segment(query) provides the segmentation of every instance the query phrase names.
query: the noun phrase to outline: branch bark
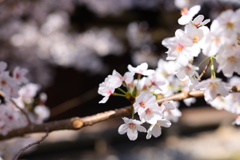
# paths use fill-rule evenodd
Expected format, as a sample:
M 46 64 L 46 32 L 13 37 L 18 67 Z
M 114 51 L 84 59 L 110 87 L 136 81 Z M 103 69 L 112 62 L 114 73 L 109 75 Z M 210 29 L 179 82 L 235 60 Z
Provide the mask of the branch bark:
M 15 137 L 23 136 L 26 134 L 41 132 L 50 132 L 60 130 L 77 130 L 82 128 L 86 126 L 90 126 L 97 123 L 108 120 L 112 119 L 126 116 L 131 115 L 132 111 L 132 108 L 133 107 L 130 106 L 119 109 L 112 110 L 100 113 L 94 115 L 81 118 L 79 117 L 75 117 L 68 119 L 56 121 L 49 122 L 41 124 L 32 124 L 22 128 L 16 129 L 11 131 L 6 135 L 0 135 L 0 140 L 3 140 Z M 188 92 L 184 92 L 178 93 L 168 97 L 162 98 L 157 100 L 158 104 L 160 104 L 164 102 L 164 101 L 168 101 L 172 100 L 174 101 L 178 101 L 191 97 L 202 97 L 204 92 L 202 91 L 192 91 Z M 240 85 L 230 87 L 230 92 L 240 92 Z

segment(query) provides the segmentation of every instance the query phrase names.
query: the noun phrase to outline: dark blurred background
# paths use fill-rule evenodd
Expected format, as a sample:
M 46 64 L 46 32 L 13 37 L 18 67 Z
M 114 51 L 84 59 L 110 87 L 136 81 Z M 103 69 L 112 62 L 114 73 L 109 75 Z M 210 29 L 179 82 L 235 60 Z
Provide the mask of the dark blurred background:
M 81 117 L 129 105 L 128 101 L 120 97 L 111 97 L 106 104 L 98 104 L 102 97 L 97 94 L 97 90 L 99 83 L 103 82 L 105 77 L 115 69 L 122 74 L 127 71 L 127 65 L 131 64 L 135 66 L 146 61 L 152 69 L 156 68 L 158 60 L 166 57 L 165 52 L 168 50 L 161 45 L 161 41 L 165 38 L 174 36 L 175 29 L 181 28 L 176 21 L 180 16 L 180 8 L 189 7 L 199 3 L 202 7 L 200 13 L 207 18 L 214 19 L 220 12 L 229 8 L 235 9 L 240 6 L 240 0 L 174 0 L 52 0 L 0 0 L 0 60 L 8 62 L 10 70 L 16 66 L 26 67 L 29 71 L 28 78 L 34 83 L 40 84 L 43 92 L 47 93 L 48 97 L 47 104 L 51 111 L 51 116 L 48 121 L 63 119 L 77 116 Z M 56 142 L 60 149 L 53 144 L 46 144 L 37 151 L 26 155 L 26 159 L 94 159 L 93 149 L 97 155 L 95 159 L 106 159 L 110 160 L 121 159 L 162 159 L 173 158 L 192 159 L 194 156 L 179 151 L 160 142 L 155 139 L 149 141 L 141 140 L 134 142 L 129 142 L 126 136 L 119 136 L 116 129 L 122 123 L 120 119 L 99 124 L 99 130 L 83 129 L 80 136 L 70 143 L 60 142 Z M 209 129 L 209 125 L 207 121 L 205 126 L 200 124 L 200 129 L 181 129 L 177 126 L 170 130 L 168 135 L 187 135 L 196 131 Z M 180 141 L 169 136 L 167 144 Z M 194 106 L 202 106 L 206 105 L 201 98 Z M 214 121 L 210 128 L 218 127 Z M 133 152 L 139 152 L 138 156 L 134 157 Z M 187 108 L 181 103 L 181 108 Z M 146 139 L 143 135 L 139 139 Z M 191 119 L 182 122 L 188 123 Z M 166 158 L 155 158 L 159 156 Z M 109 149 L 109 144 L 113 149 Z M 141 148 L 144 144 L 145 149 Z

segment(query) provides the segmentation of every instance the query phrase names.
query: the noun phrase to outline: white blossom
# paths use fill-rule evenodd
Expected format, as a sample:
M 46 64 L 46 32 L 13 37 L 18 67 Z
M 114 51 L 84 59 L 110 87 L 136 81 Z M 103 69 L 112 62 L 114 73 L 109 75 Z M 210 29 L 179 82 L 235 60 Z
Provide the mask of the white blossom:
M 146 129 L 142 126 L 140 125 L 144 122 L 137 121 L 139 120 L 131 119 L 130 119 L 126 117 L 121 118 L 123 119 L 125 124 L 120 125 L 120 127 L 118 129 L 118 133 L 122 135 L 123 134 L 127 133 L 128 138 L 132 141 L 136 140 L 138 136 L 138 131 L 141 132 L 146 132 Z

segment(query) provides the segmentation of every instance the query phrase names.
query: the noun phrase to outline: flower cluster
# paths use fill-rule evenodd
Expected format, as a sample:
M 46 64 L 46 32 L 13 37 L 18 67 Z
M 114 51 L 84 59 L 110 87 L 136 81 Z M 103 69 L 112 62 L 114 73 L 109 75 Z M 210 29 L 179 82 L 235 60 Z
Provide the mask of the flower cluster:
M 163 45 L 168 48 L 167 55 L 168 53 L 167 60 L 174 60 L 177 74 L 175 75 L 181 80 L 187 80 L 187 85 L 189 90 L 203 90 L 205 100 L 213 106 L 219 109 L 223 108 L 228 111 L 238 114 L 237 103 L 237 93 L 229 95 L 228 85 L 219 78 L 216 77 L 214 66 L 214 59 L 218 64 L 217 72 L 223 71 L 221 72 L 228 78 L 232 77 L 234 72 L 240 74 L 240 46 L 238 45 L 239 41 L 240 25 L 240 9 L 234 11 L 229 9 L 223 12 L 214 20 L 212 21 L 210 28 L 203 26 L 211 20 L 204 20 L 204 15 L 198 15 L 195 19 L 191 19 L 197 14 L 201 7 L 199 6 L 195 6 L 188 10 L 186 8 L 181 11 L 182 17 L 178 21 L 180 25 L 185 25 L 184 31 L 179 29 L 175 32 L 175 37 L 167 38 L 162 41 Z M 207 57 L 199 64 L 201 65 L 205 60 L 209 59 L 209 64 L 211 72 L 211 78 L 200 81 L 200 77 L 196 71 L 200 69 L 196 66 L 192 65 L 195 57 L 196 57 L 201 53 Z M 228 103 L 228 105 L 223 105 L 223 103 Z
M 127 134 L 130 140 L 135 140 L 138 136 L 138 132 L 147 132 L 147 140 L 152 136 L 157 137 L 161 135 L 161 126 L 166 127 L 170 127 L 172 121 L 176 122 L 182 113 L 178 110 L 176 102 L 170 101 L 165 101 L 160 106 L 157 102 L 157 98 L 167 97 L 179 91 L 203 90 L 205 100 L 212 105 L 225 109 L 236 114 L 240 114 L 239 105 L 239 93 L 229 94 L 228 84 L 216 77 L 214 66 L 215 59 L 218 64 L 218 72 L 222 71 L 226 77 L 231 77 L 234 72 L 240 74 L 240 48 L 239 44 L 240 22 L 240 8 L 236 11 L 228 10 L 221 13 L 212 23 L 209 28 L 205 26 L 210 20 L 204 20 L 204 15 L 199 15 L 192 19 L 202 7 L 198 5 L 188 9 L 184 8 L 181 12 L 182 16 L 178 19 L 179 24 L 184 25 L 184 30 L 179 29 L 175 31 L 175 36 L 170 38 L 165 38 L 161 43 L 168 49 L 167 54 L 167 61 L 159 60 L 157 70 L 148 69 L 147 63 L 143 63 L 135 67 L 128 65 L 128 71 L 123 76 L 114 70 L 112 74 L 107 77 L 104 82 L 100 84 L 98 93 L 105 97 L 98 103 L 105 103 L 111 95 L 121 96 L 125 97 L 131 101 L 133 111 L 131 119 L 124 117 L 123 119 L 124 123 L 118 129 L 119 134 Z M 205 68 L 205 73 L 210 65 L 211 75 L 210 79 L 201 80 L 202 76 L 198 74 L 200 64 L 209 59 L 209 63 Z M 207 57 L 197 66 L 193 65 L 194 58 L 199 56 L 200 52 Z M 197 100 L 192 97 L 184 100 L 185 104 L 189 106 Z M 143 126 L 143 123 L 151 124 L 148 130 Z M 239 116 L 234 124 L 240 124 Z M 231 101 L 231 104 L 226 107 L 226 101 Z M 135 114 L 139 116 L 139 121 L 134 118 Z M 219 105 L 219 101 L 222 101 L 221 105 Z M 126 90 L 121 89 L 125 86 Z M 116 89 L 121 93 L 115 92 Z
M 37 94 L 40 88 L 37 84 L 28 83 L 28 79 L 26 77 L 27 70 L 19 67 L 15 68 L 11 74 L 7 69 L 7 63 L 3 62 L 0 62 L 0 88 L 2 99 L 0 106 L 0 134 L 5 135 L 10 131 L 14 129 L 20 128 L 25 126 L 29 123 L 28 119 L 33 123 L 42 123 L 45 119 L 49 117 L 50 113 L 48 108 L 44 105 L 47 98 L 45 94 L 43 93 L 40 94 L 40 100 L 36 101 Z
M 132 119 L 125 117 L 123 119 L 125 123 L 120 126 L 118 130 L 120 134 L 128 133 L 127 134 L 130 140 L 135 140 L 138 136 L 138 132 L 148 132 L 146 137 L 148 140 L 152 136 L 157 137 L 161 135 L 161 127 L 170 127 L 171 123 L 170 121 L 174 121 L 176 122 L 181 115 L 181 112 L 177 109 L 178 103 L 171 101 L 167 101 L 159 105 L 156 98 L 159 97 L 163 97 L 171 95 L 178 91 L 179 81 L 174 76 L 175 72 L 172 67 L 172 62 L 168 62 L 161 60 L 158 63 L 158 67 L 156 70 L 148 69 L 147 63 L 143 63 L 135 67 L 128 65 L 128 70 L 123 76 L 115 70 L 99 86 L 98 93 L 105 97 L 98 103 L 105 103 L 109 98 L 112 95 L 125 97 L 131 101 L 133 109 L 132 115 Z M 144 123 L 151 125 L 147 131 L 145 127 L 141 126 Z M 140 120 L 136 120 L 133 114 L 137 114 Z M 126 89 L 124 91 L 123 87 Z M 119 92 L 114 91 L 118 90 Z

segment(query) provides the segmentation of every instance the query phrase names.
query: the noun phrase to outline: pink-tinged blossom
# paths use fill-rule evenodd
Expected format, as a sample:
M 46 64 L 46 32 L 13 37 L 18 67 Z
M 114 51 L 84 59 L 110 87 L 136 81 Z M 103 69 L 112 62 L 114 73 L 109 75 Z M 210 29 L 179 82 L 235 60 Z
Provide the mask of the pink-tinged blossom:
M 203 54 L 209 57 L 214 56 L 218 53 L 221 47 L 225 44 L 228 39 L 227 38 L 222 36 L 222 32 L 219 31 L 219 24 L 215 19 L 210 26 L 210 31 L 205 31 L 205 35 L 200 43 L 200 45 L 202 49 Z
M 162 106 L 164 110 L 163 112 L 164 118 L 170 121 L 177 122 L 179 118 L 182 114 L 178 108 L 176 107 L 177 103 L 173 101 L 166 101 L 162 103 L 161 106 L 161 108 Z
M 146 76 L 152 73 L 154 71 L 150 69 L 148 69 L 148 64 L 146 63 L 142 63 L 136 67 L 133 67 L 133 66 L 129 64 L 128 66 L 128 70 L 131 72 L 143 75 L 147 75 Z
M 105 97 L 98 103 L 106 103 L 110 96 L 114 93 L 115 89 L 114 87 L 110 86 L 108 81 L 106 81 L 102 82 L 99 86 L 98 90 L 98 94 L 102 95 L 103 96 Z
M 238 46 L 237 46 L 233 48 L 231 47 L 225 47 L 221 53 L 216 56 L 216 59 L 219 65 L 218 66 L 218 72 L 222 71 L 224 75 L 225 76 L 229 78 L 232 77 L 233 73 L 235 72 L 239 74 L 240 74 L 240 47 Z
M 144 91 L 140 93 L 135 99 L 135 103 L 133 104 L 135 113 L 137 112 L 140 113 L 144 112 L 147 108 L 156 107 L 158 107 L 158 105 L 156 101 L 156 97 L 154 95 L 147 91 Z
M 112 75 L 110 75 L 104 80 L 108 82 L 109 86 L 113 88 L 117 88 L 121 86 L 122 84 L 122 80 L 123 78 L 121 74 L 120 74 L 115 70 L 114 69 Z
M 197 27 L 203 26 L 210 22 L 210 19 L 207 19 L 203 21 L 204 17 L 203 15 L 199 15 L 195 18 L 194 19 L 192 22 L 193 25 Z
M 232 38 L 236 38 L 237 34 L 240 33 L 240 9 L 238 9 L 235 13 L 234 11 L 229 9 L 221 13 L 216 19 L 217 23 L 218 21 L 219 26 L 218 30 L 231 39 Z
M 198 13 L 201 8 L 201 7 L 200 5 L 196 5 L 190 8 L 191 9 L 184 8 L 181 10 L 181 14 L 182 16 L 178 19 L 178 23 L 181 25 L 185 25 L 191 21 L 194 16 Z
M 220 95 L 225 97 L 226 96 L 229 94 L 229 88 L 228 90 L 227 86 L 225 82 L 222 82 L 222 80 L 218 78 L 212 78 L 205 80 L 198 83 L 195 87 L 195 89 L 205 90 L 204 91 L 204 97 L 207 102 L 210 101 L 214 100 L 219 93 Z
M 7 99 L 8 99 L 12 96 L 12 92 L 13 93 L 15 97 L 15 94 L 14 89 L 16 88 L 15 85 L 16 87 L 16 82 L 14 78 L 13 80 L 13 78 L 9 76 L 9 72 L 2 72 L 4 73 L 0 74 L 0 90 L 2 90 L 4 92 L 6 100 Z
M 178 66 L 180 67 L 175 67 L 177 68 L 176 71 L 176 76 L 182 81 L 186 80 L 190 77 L 194 76 L 199 77 L 198 73 L 195 71 L 199 70 L 199 68 L 193 65 L 189 64 L 188 64 L 184 66 L 182 65 Z
M 118 88 L 122 85 L 123 79 L 122 75 L 121 75 L 115 70 L 114 69 L 112 75 L 107 75 L 109 76 L 105 78 L 104 82 L 103 82 L 99 85 L 98 92 L 101 95 L 105 97 L 98 103 L 106 103 L 106 102 L 109 98 L 114 92 L 116 88 Z
M 144 122 L 137 121 L 139 120 L 132 119 L 126 118 L 128 117 L 124 117 L 122 118 L 125 124 L 120 125 L 120 127 L 118 129 L 118 133 L 122 135 L 126 133 L 127 133 L 128 138 L 132 141 L 136 140 L 138 136 L 138 131 L 141 132 L 146 132 L 146 129 L 142 126 L 140 125 Z
M 132 87 L 133 86 L 134 74 L 133 72 L 126 72 L 123 77 L 122 79 L 125 84 L 129 87 Z
M 199 50 L 196 50 L 195 47 L 192 47 L 194 44 L 192 39 L 188 37 L 188 36 L 185 32 L 180 29 L 177 29 L 175 33 L 175 37 L 167 38 L 166 38 L 162 41 L 162 45 L 164 45 L 167 49 L 168 47 L 168 51 L 166 52 L 168 55 L 166 59 L 169 60 L 176 60 L 177 65 L 178 63 L 184 65 L 190 63 L 188 62 L 193 60 L 193 57 L 197 56 L 199 54 Z
M 168 120 L 174 122 L 178 122 L 179 116 L 180 118 L 182 114 L 181 111 L 177 108 L 176 108 L 172 110 L 166 110 L 162 113 L 164 113 L 164 117 Z
M 165 79 L 155 71 L 154 72 L 146 78 L 150 79 L 149 80 L 151 84 L 150 85 L 149 91 L 158 94 L 162 93 L 161 87 L 166 84 Z
M 171 122 L 165 119 L 161 119 L 159 120 L 158 120 L 156 124 L 152 124 L 149 128 L 147 132 L 147 134 L 146 139 L 150 139 L 152 136 L 152 135 L 156 138 L 160 136 L 162 132 L 161 131 L 161 127 L 167 127 L 167 128 L 171 126 Z
M 23 102 L 28 104 L 32 103 L 34 97 L 36 96 L 37 92 L 40 88 L 40 86 L 36 84 L 32 83 L 29 83 L 25 85 L 19 90 L 19 95 Z
M 143 110 L 145 111 L 139 112 L 138 113 L 139 117 L 142 123 L 143 122 L 147 122 L 151 124 L 155 124 L 157 121 L 158 120 L 162 118 L 162 112 L 161 108 L 160 108 L 157 106 L 150 106 L 152 107 L 147 107 Z
M 23 68 L 17 67 L 13 70 L 13 78 L 15 78 L 18 84 L 24 84 L 28 82 L 28 79 L 25 77 L 28 72 L 28 70 Z

